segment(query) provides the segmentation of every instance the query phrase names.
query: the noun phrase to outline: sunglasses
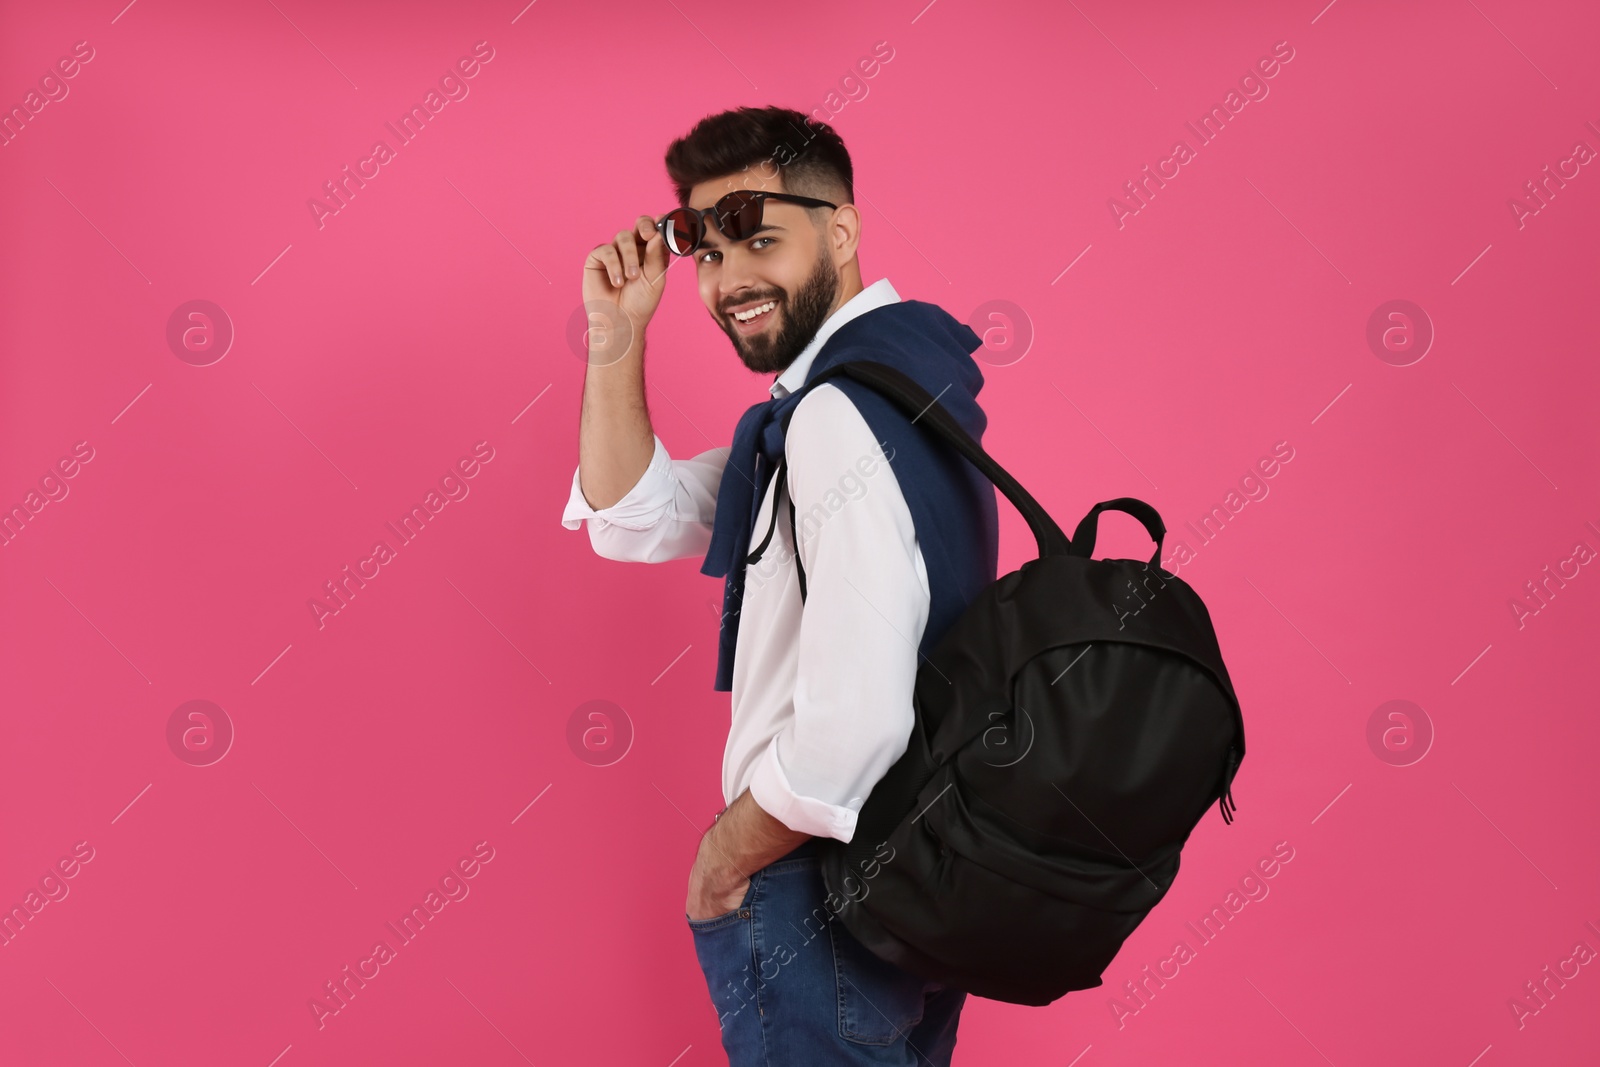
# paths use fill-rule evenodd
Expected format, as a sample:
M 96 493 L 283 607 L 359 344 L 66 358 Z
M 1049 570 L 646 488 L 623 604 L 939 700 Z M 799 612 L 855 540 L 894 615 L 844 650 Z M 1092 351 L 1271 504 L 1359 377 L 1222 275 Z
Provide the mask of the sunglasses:
M 684 207 L 669 212 L 657 224 L 669 251 L 675 256 L 689 256 L 698 249 L 707 232 L 706 216 L 710 216 L 719 231 L 732 241 L 741 241 L 753 236 L 761 228 L 765 202 L 770 199 L 810 207 L 838 208 L 836 204 L 813 198 L 772 192 L 740 190 L 723 195 L 711 208 L 701 210 Z

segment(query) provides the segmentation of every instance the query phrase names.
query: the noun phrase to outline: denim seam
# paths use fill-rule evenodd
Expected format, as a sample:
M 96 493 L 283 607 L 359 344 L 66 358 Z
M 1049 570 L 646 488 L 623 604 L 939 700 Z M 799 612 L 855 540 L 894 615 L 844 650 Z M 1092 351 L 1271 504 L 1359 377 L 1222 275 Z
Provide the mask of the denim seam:
M 818 859 L 812 856 L 805 856 L 794 859 L 777 861 L 762 869 L 763 874 L 776 875 L 786 874 L 818 868 Z
M 852 1043 L 872 1047 L 887 1047 L 904 1038 L 922 1021 L 925 1011 L 903 1028 L 890 1018 L 867 997 L 864 991 L 857 987 L 856 993 L 866 1005 L 879 1014 L 895 1032 L 886 1039 L 880 1041 L 856 1032 L 847 1021 L 847 999 L 846 984 L 853 984 L 845 972 L 844 955 L 840 950 L 834 928 L 842 923 L 829 923 L 830 945 L 833 951 L 838 1009 L 838 1033 L 841 1038 Z M 843 927 L 838 936 L 851 937 L 848 929 Z M 926 1007 L 926 987 L 922 1006 Z
M 738 920 L 741 909 L 737 908 L 729 912 L 703 920 L 685 919 L 694 932 L 709 932 L 718 930 Z
M 759 898 L 771 865 L 753 874 L 754 890 L 750 897 L 751 916 L 749 929 L 750 939 L 750 960 L 755 982 L 755 1002 L 758 1009 L 756 1024 L 761 1037 L 763 1062 L 772 1067 L 772 1050 L 768 1038 L 769 1019 L 764 1010 L 765 981 L 761 977 L 759 958 L 759 950 L 763 941 L 761 919 L 763 909 L 758 908 Z
M 834 964 L 836 991 L 837 1013 L 837 1029 L 840 1037 L 849 1040 L 847 1033 L 845 990 L 844 986 L 845 978 L 841 965 L 841 959 L 834 930 L 834 925 L 831 921 L 828 929 L 830 948 Z

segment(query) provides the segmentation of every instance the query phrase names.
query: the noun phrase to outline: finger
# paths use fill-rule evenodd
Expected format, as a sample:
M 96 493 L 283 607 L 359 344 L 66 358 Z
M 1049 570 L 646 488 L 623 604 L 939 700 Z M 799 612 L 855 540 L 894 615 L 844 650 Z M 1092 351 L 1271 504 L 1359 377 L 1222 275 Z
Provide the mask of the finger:
M 653 286 L 664 279 L 669 265 L 665 239 L 659 232 L 653 232 L 645 246 L 645 267 L 644 274 L 648 282 Z
M 665 245 L 655 221 L 650 215 L 640 215 L 636 221 L 635 231 L 641 251 L 643 262 L 646 267 L 654 266 L 652 243 Z M 652 277 L 660 272 L 652 270 L 642 272 Z
M 614 246 L 607 244 L 598 247 L 592 251 L 586 265 L 586 269 L 597 269 L 605 271 L 612 286 L 620 288 L 623 283 L 622 270 L 621 264 Z
M 637 277 L 639 272 L 639 253 L 637 236 L 633 230 L 624 230 L 617 233 L 616 246 L 620 253 L 627 278 Z

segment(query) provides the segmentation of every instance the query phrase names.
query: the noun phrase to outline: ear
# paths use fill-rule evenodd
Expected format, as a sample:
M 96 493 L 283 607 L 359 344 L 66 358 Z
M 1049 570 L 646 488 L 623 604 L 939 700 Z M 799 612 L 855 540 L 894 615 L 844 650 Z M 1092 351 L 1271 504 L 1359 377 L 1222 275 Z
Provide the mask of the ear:
M 846 203 L 831 213 L 831 218 L 824 226 L 824 236 L 836 265 L 841 265 L 855 257 L 860 238 L 862 221 L 859 211 L 854 204 Z

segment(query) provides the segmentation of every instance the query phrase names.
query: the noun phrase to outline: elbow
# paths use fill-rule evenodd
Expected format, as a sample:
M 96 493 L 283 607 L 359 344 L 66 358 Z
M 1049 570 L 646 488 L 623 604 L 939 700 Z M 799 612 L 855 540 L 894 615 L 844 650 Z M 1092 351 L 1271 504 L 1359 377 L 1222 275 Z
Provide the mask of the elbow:
M 907 751 L 914 726 L 914 710 L 908 705 L 903 714 L 885 719 L 866 741 L 877 758 L 873 761 L 886 771 Z
M 652 546 L 640 542 L 638 533 L 599 520 L 591 519 L 587 521 L 591 547 L 597 556 L 614 561 L 647 563 L 656 561 L 652 557 Z
M 602 528 L 598 528 L 591 522 L 590 527 L 590 546 L 597 556 L 606 559 L 623 562 L 633 561 L 627 551 L 625 544 L 614 538 L 606 536 Z

